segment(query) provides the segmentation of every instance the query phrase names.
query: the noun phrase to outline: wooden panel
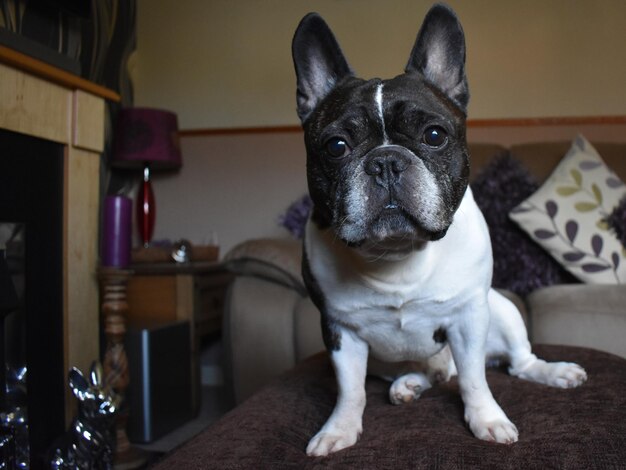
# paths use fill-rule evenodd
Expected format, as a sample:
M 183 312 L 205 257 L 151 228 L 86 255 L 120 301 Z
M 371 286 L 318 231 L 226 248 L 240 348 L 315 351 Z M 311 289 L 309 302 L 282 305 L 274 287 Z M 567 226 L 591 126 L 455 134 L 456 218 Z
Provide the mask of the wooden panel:
M 99 154 L 68 148 L 66 167 L 65 253 L 66 264 L 65 271 L 66 318 L 67 358 L 66 371 L 72 365 L 88 371 L 91 361 L 99 358 L 99 313 L 97 272 L 98 260 L 98 245 L 99 181 L 100 159 Z
M 69 124 L 71 91 L 0 64 L 0 123 L 0 127 L 17 132 L 38 137 L 65 144 L 69 143 Z
M 0 63 L 0 128 L 66 145 L 64 166 L 63 259 L 63 283 L 64 365 L 66 372 L 72 365 L 88 371 L 91 362 L 99 357 L 99 327 L 100 321 L 96 272 L 98 264 L 99 189 L 100 157 L 99 153 L 103 147 L 104 117 L 104 101 L 83 92 L 77 93 L 75 102 L 71 90 Z M 66 401 L 66 415 L 68 423 L 73 414 L 75 401 L 68 390 Z M 81 127 L 73 128 L 72 119 L 81 120 Z M 12 63 L 5 59 L 0 45 L 0 62 Z M 73 146 L 73 135 L 80 149 Z
M 128 298 L 130 310 L 129 318 L 130 322 L 139 325 L 146 325 L 187 320 L 191 322 L 191 328 L 193 334 L 193 317 L 194 313 L 193 292 L 193 275 L 133 275 L 130 279 L 128 285 Z
M 193 276 L 189 274 L 176 275 L 177 291 L 177 309 L 176 318 L 179 320 L 191 320 L 192 332 L 193 334 L 193 317 L 194 313 L 193 292 Z
M 102 152 L 104 148 L 104 123 L 105 113 L 104 100 L 82 91 L 78 90 L 73 93 L 73 145 L 82 148 L 99 152 Z
M 0 46 L 0 61 L 19 69 L 68 88 L 83 90 L 87 91 L 97 96 L 111 100 L 116 102 L 120 102 L 120 95 L 112 90 L 106 88 L 41 61 L 4 46 Z
M 130 309 L 129 314 L 129 323 L 139 325 L 147 325 L 159 323 L 176 321 L 177 301 L 177 287 L 176 276 L 149 276 L 134 275 L 129 279 L 127 294 Z
M 232 280 L 234 276 L 230 273 L 218 274 L 211 275 L 198 275 L 195 280 L 196 290 L 196 305 L 195 309 L 196 337 L 201 338 L 207 335 L 219 332 L 221 330 L 226 291 L 228 285 Z
M 620 115 L 614 116 L 573 116 L 551 117 L 521 118 L 467 119 L 467 127 L 472 128 L 519 127 L 571 126 L 588 125 L 622 125 L 626 124 L 626 116 Z M 302 128 L 298 125 L 285 125 L 281 126 L 251 127 L 182 129 L 179 133 L 181 137 L 194 137 L 228 135 L 267 134 L 284 133 L 302 133 Z
M 626 124 L 626 116 L 616 115 L 614 116 L 572 116 L 550 117 L 524 118 L 507 118 L 485 119 L 469 119 L 467 123 L 468 127 L 534 127 L 567 126 L 610 125 L 621 125 Z
M 497 125 L 493 127 L 479 126 L 468 129 L 467 138 L 469 142 L 483 142 L 508 146 L 525 143 L 542 143 L 546 142 L 571 141 L 579 134 L 583 134 L 588 140 L 595 142 L 612 142 L 623 143 L 626 135 L 626 122 L 588 123 L 581 122 L 576 124 L 562 124 L 553 123 L 543 126 L 524 125 L 520 126 L 506 125 Z

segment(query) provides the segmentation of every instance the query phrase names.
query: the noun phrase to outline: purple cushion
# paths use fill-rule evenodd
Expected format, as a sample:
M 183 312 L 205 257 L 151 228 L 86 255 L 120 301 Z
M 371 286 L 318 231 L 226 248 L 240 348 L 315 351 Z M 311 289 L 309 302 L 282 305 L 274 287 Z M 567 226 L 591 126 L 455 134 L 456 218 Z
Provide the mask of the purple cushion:
M 624 248 L 626 249 L 626 196 L 620 200 L 620 203 L 616 206 L 608 217 L 607 222 L 611 230 L 614 232 Z
M 507 152 L 493 158 L 476 177 L 471 185 L 475 200 L 484 215 L 490 231 L 494 260 L 493 286 L 510 290 L 522 296 L 538 288 L 554 284 L 577 282 L 573 276 L 567 272 L 542 248 L 538 245 L 507 216 L 509 212 L 537 190 L 539 185 L 536 180 L 521 163 Z
M 289 205 L 285 213 L 279 217 L 279 224 L 288 230 L 292 236 L 298 239 L 302 239 L 304 235 L 304 232 L 307 220 L 313 205 L 312 201 L 308 195 L 304 195 Z

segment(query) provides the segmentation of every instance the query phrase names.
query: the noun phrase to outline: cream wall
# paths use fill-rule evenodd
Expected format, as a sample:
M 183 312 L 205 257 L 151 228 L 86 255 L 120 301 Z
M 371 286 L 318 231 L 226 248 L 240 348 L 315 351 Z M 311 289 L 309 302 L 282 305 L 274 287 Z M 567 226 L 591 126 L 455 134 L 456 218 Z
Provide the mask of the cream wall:
M 178 113 L 181 127 L 187 129 L 296 124 L 294 100 L 294 80 L 289 43 L 301 16 L 312 10 L 320 12 L 330 24 L 354 69 L 364 77 L 397 75 L 403 68 L 423 17 L 432 1 L 418 0 L 138 0 L 138 48 L 132 64 L 136 104 L 170 109 Z M 457 11 L 466 32 L 468 51 L 468 72 L 472 96 L 469 112 L 471 118 L 480 118 L 626 114 L 626 4 L 623 0 L 450 0 L 450 5 Z
M 211 242 L 215 233 L 222 254 L 238 243 L 252 237 L 286 237 L 289 233 L 278 224 L 279 218 L 291 202 L 303 195 L 306 191 L 305 160 L 301 134 L 292 132 L 285 133 L 255 134 L 239 136 L 204 136 L 183 138 L 180 143 L 184 161 L 179 174 L 154 173 L 154 190 L 157 203 L 157 214 L 154 234 L 156 239 L 167 238 L 173 240 L 185 238 L 196 244 Z
M 138 0 L 138 49 L 132 63 L 135 86 L 136 104 L 170 109 L 178 114 L 182 129 L 286 125 L 296 125 L 294 79 L 290 51 L 291 36 L 300 18 L 310 10 L 318 10 L 332 26 L 354 69 L 364 76 L 390 76 L 401 73 L 430 0 Z M 467 0 L 450 2 L 460 16 L 467 34 L 469 79 L 472 95 L 469 114 L 472 118 L 626 114 L 626 97 L 622 91 L 626 80 L 626 3 L 622 0 Z M 250 237 L 288 236 L 276 221 L 288 205 L 306 191 L 304 149 L 300 133 L 186 137 L 182 139 L 183 167 L 178 174 L 155 174 L 155 191 L 158 210 L 154 238 L 187 238 L 196 243 L 206 242 L 216 232 L 223 252 Z M 483 128 L 481 140 L 492 140 L 493 134 Z

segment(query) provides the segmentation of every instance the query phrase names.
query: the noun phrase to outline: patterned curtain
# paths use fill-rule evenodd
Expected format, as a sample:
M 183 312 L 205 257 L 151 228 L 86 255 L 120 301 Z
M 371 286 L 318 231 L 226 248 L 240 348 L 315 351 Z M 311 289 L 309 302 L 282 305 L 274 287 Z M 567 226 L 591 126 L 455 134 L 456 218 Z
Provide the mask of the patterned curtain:
M 125 172 L 111 172 L 109 163 L 113 138 L 113 124 L 119 108 L 133 105 L 133 91 L 127 67 L 128 61 L 136 46 L 136 0 L 0 0 L 0 43 L 63 69 L 115 91 L 121 95 L 121 103 L 106 102 L 105 131 L 105 149 L 103 153 L 100 188 L 102 192 L 101 197 L 109 193 L 128 193 L 137 179 L 135 174 Z
M 126 67 L 128 59 L 136 46 L 136 0 L 93 0 L 89 1 L 59 0 L 0 0 L 0 42 L 94 82 L 120 93 L 125 107 L 132 104 L 132 89 Z

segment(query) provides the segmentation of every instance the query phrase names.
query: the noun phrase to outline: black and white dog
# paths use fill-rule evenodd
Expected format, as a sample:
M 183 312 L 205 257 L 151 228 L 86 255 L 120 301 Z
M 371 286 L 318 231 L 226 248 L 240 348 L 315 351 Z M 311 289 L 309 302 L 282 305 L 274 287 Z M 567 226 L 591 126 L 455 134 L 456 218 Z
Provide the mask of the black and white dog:
M 557 387 L 575 387 L 587 380 L 583 368 L 573 363 L 547 363 L 532 354 L 523 320 L 513 304 L 491 288 L 492 258 L 488 229 L 468 187 L 469 157 L 466 142 L 466 109 L 469 97 L 465 71 L 465 37 L 455 14 L 446 6 L 436 5 L 427 14 L 403 74 L 388 80 L 355 78 L 327 24 L 315 13 L 303 18 L 293 39 L 293 55 L 297 77 L 297 109 L 306 135 L 308 187 L 315 207 L 305 233 L 303 273 L 309 292 L 322 316 L 323 337 L 335 369 L 338 386 L 337 403 L 329 419 L 308 445 L 307 454 L 320 457 L 355 444 L 361 432 L 365 398 L 364 382 L 367 370 L 391 380 L 390 399 L 395 405 L 414 400 L 434 382 L 458 373 L 459 387 L 465 407 L 465 419 L 476 438 L 501 443 L 515 443 L 519 434 L 492 396 L 485 378 L 485 359 L 499 358 L 508 362 L 513 376 Z

